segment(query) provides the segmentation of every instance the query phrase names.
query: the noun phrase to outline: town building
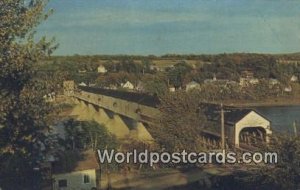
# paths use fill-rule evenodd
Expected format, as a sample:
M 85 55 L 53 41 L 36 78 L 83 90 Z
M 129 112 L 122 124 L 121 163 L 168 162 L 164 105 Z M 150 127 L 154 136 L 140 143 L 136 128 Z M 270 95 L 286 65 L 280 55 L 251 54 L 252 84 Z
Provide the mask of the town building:
M 251 85 L 255 85 L 259 84 L 259 79 L 254 77 L 254 75 L 253 71 L 249 70 L 246 70 L 241 72 L 241 76 L 239 80 L 239 85 L 243 87 L 245 87 Z
M 103 73 L 101 74 L 107 73 L 107 69 L 102 65 L 99 65 L 97 68 L 97 72 L 99 73 Z
M 80 85 L 78 86 L 88 86 L 86 83 L 82 82 L 78 84 Z
M 170 92 L 175 92 L 176 90 L 177 89 L 173 86 L 169 87 L 169 89 Z
M 288 86 L 284 87 L 284 91 L 287 92 L 292 92 L 292 88 L 289 84 Z
M 269 84 L 270 86 L 279 85 L 280 83 L 278 79 L 271 78 L 270 80 L 269 78 Z
M 186 91 L 189 91 L 193 89 L 200 89 L 200 84 L 194 81 L 192 81 L 186 84 Z
M 134 85 L 129 81 L 125 82 L 127 83 L 122 83 L 121 86 L 123 88 L 130 89 L 128 90 L 133 90 L 134 89 Z
M 296 75 L 292 75 L 290 79 L 291 82 L 298 82 L 298 77 Z

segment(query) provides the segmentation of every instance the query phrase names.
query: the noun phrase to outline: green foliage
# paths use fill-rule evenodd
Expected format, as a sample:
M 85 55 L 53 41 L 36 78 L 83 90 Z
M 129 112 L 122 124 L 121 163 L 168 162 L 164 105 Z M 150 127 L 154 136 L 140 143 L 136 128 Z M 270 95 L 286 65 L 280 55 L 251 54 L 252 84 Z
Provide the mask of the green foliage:
M 167 80 L 165 76 L 155 75 L 146 75 L 142 77 L 142 80 L 145 92 L 152 94 L 156 94 L 156 95 L 160 96 L 164 94 L 168 91 L 168 88 L 166 80 Z
M 42 98 L 47 89 L 45 85 L 33 79 L 35 72 L 32 65 L 48 56 L 56 48 L 51 46 L 52 42 L 48 42 L 43 38 L 37 42 L 34 41 L 34 30 L 36 26 L 48 16 L 43 13 L 46 1 L 42 0 L 32 0 L 27 1 L 21 0 L 7 0 L 0 2 L 0 99 L 0 161 L 0 185 L 5 189 L 20 189 L 20 185 L 24 189 L 36 189 L 38 184 L 39 180 L 33 180 L 33 167 L 39 167 L 39 163 L 44 160 L 42 156 L 44 150 L 42 147 L 43 141 L 46 139 L 43 132 L 47 129 L 46 118 L 49 111 L 48 107 Z M 13 179 L 8 180 L 7 176 L 11 176 L 16 174 Z
M 116 150 L 119 148 L 120 144 L 116 137 L 109 133 L 105 126 L 94 121 L 76 121 L 72 119 L 64 123 L 65 130 L 66 134 L 65 135 L 66 139 L 62 142 L 62 146 L 67 150 L 67 153 L 62 153 L 64 154 L 58 153 L 60 157 L 59 165 L 63 165 L 67 169 L 73 169 L 80 157 L 79 152 L 85 150 L 92 150 L 96 152 L 98 150 L 103 150 L 105 149 L 110 150 L 114 149 Z M 115 162 L 111 163 L 106 163 L 102 165 L 102 171 L 109 170 L 117 170 L 122 167 Z M 74 157 L 69 159 L 69 156 Z
M 75 150 L 65 150 L 60 152 L 59 153 L 58 151 L 57 156 L 59 160 L 56 164 L 55 170 L 56 168 L 57 172 L 70 172 L 74 170 L 74 168 L 76 168 L 78 161 L 80 161 L 82 158 L 82 156 L 79 151 Z
M 269 165 L 265 166 L 253 174 L 253 182 L 254 184 L 259 182 L 262 186 L 264 185 L 268 187 L 272 187 L 272 189 L 300 189 L 300 140 L 298 136 L 298 138 L 283 136 L 273 136 L 270 146 L 266 148 L 266 151 L 273 152 L 277 152 L 278 156 L 278 163 L 270 166 Z
M 174 68 L 173 68 L 168 71 L 167 75 L 169 79 L 170 84 L 177 88 L 182 87 L 183 85 L 184 78 L 186 74 L 190 71 L 191 71 L 191 67 L 187 64 L 184 62 L 180 62 L 175 65 Z
M 105 126 L 94 121 L 87 121 L 79 122 L 72 119 L 65 122 L 66 141 L 64 146 L 68 149 L 73 149 L 71 150 L 80 149 L 92 149 L 94 150 L 107 148 L 108 149 L 117 148 L 118 146 L 118 142 L 115 136 L 114 136 L 108 132 Z
M 201 130 L 205 127 L 206 119 L 203 113 L 199 108 L 198 104 L 199 99 L 197 94 L 191 94 L 187 95 L 183 92 L 179 92 L 174 94 L 166 94 L 161 97 L 161 104 L 159 108 L 162 113 L 157 124 L 149 127 L 150 132 L 160 145 L 164 147 L 169 151 L 185 150 L 190 151 L 198 151 L 203 150 L 199 143 Z

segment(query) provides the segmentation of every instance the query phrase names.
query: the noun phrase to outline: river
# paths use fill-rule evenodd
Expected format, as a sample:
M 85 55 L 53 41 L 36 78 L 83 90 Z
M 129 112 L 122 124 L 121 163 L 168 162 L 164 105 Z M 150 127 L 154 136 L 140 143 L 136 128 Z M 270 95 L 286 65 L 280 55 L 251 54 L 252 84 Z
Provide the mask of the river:
M 256 107 L 255 109 L 260 113 L 271 121 L 271 125 L 274 131 L 293 133 L 294 129 L 293 128 L 293 122 L 296 121 L 296 126 L 297 124 L 298 131 L 300 131 L 300 106 L 274 106 L 270 107 Z

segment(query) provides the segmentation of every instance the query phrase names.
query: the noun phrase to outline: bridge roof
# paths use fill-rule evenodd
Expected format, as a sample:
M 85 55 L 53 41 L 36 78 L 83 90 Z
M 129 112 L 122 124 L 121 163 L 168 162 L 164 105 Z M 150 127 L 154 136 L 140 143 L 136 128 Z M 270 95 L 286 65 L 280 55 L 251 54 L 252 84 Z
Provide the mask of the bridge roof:
M 253 109 L 244 108 L 240 108 L 229 106 L 223 106 L 224 110 L 224 117 L 225 123 L 230 124 L 234 124 L 241 120 L 242 119 L 251 112 L 253 111 L 265 119 L 269 121 L 269 119 L 262 115 L 260 113 Z M 204 112 L 206 115 L 208 120 L 215 121 L 219 121 L 220 119 L 220 113 L 221 109 L 220 105 L 216 104 L 202 103 L 201 106 L 202 107 Z
M 158 97 L 154 95 L 148 95 L 150 94 L 131 92 L 123 91 L 107 89 L 99 88 L 92 87 L 78 86 L 79 89 L 88 92 L 103 95 L 121 99 L 133 102 L 144 105 L 152 107 L 156 107 L 158 106 L 160 102 Z

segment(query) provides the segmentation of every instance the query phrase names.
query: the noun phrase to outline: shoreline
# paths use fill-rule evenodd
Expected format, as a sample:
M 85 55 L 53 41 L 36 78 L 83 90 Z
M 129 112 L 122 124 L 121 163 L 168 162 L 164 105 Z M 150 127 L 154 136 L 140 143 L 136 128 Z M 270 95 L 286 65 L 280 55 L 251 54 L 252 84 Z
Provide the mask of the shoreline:
M 264 100 L 254 101 L 237 101 L 233 103 L 234 102 L 224 102 L 224 104 L 229 106 L 244 107 L 276 107 L 293 106 L 300 106 L 300 98 L 298 99 L 294 99 L 286 101 L 288 100 L 286 99 L 274 99 L 270 101 L 271 100 L 262 101 Z

